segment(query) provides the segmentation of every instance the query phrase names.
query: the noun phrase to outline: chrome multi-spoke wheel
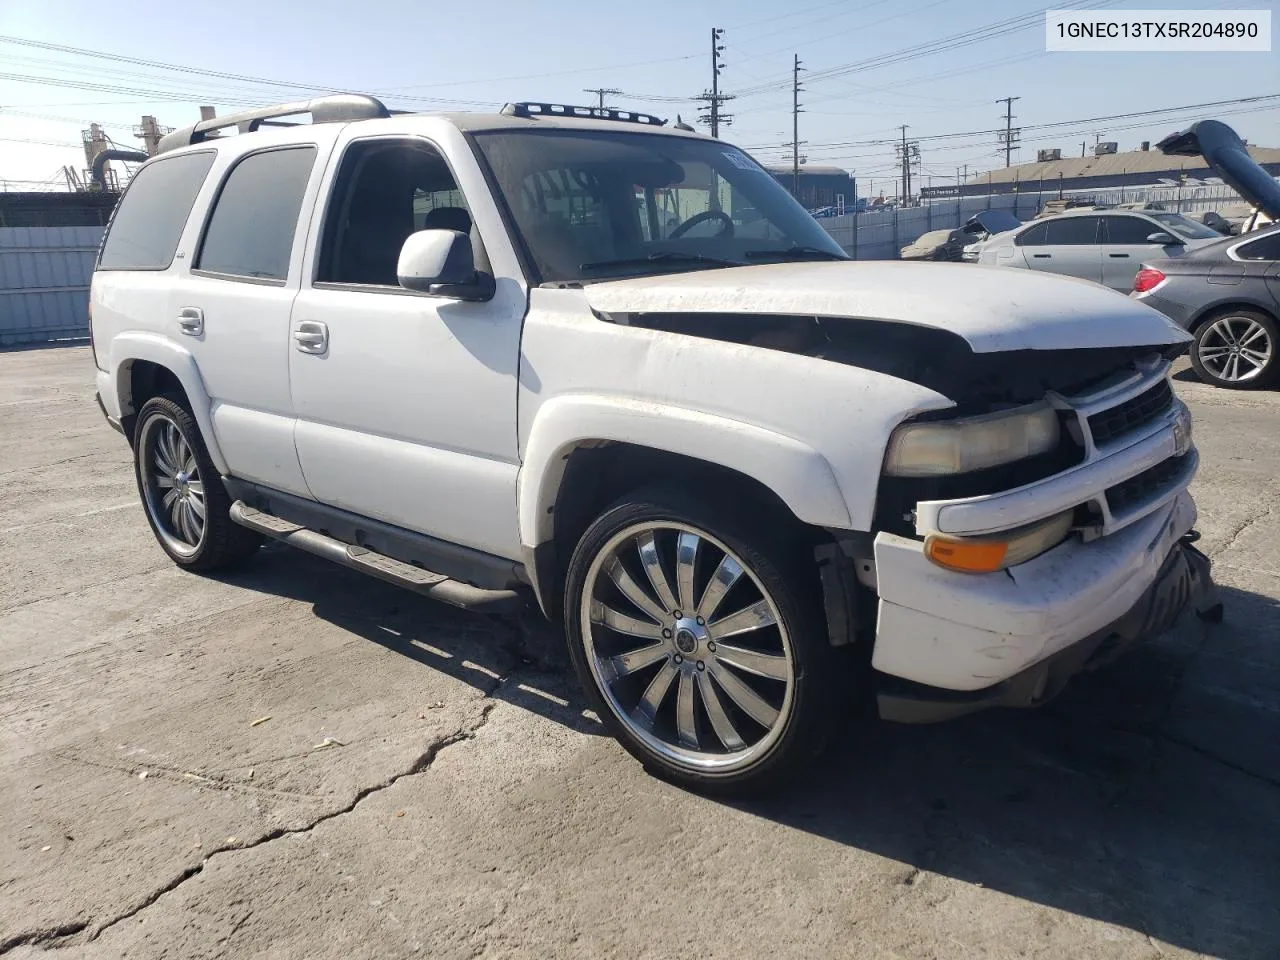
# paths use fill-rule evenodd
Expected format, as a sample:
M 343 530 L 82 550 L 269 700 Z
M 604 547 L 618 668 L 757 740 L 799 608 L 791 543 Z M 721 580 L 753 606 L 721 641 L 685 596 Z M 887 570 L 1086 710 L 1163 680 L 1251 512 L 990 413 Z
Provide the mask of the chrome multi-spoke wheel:
M 139 470 L 144 501 L 157 533 L 172 552 L 180 556 L 191 556 L 198 550 L 204 538 L 208 511 L 203 480 L 194 450 L 175 420 L 161 414 L 153 414 L 143 423 L 138 442 Z
M 797 671 L 793 641 L 775 598 L 743 556 L 706 531 L 686 522 L 647 521 L 629 524 L 611 535 L 594 555 L 585 575 L 577 614 L 586 659 L 597 689 L 617 721 L 650 751 L 679 769 L 723 775 L 752 765 L 775 746 L 790 717 L 795 700 Z
M 1233 384 L 1243 384 L 1261 377 L 1271 364 L 1275 345 L 1269 331 L 1259 319 L 1246 315 L 1229 314 L 1210 321 L 1197 337 L 1196 351 L 1201 365 L 1214 379 Z

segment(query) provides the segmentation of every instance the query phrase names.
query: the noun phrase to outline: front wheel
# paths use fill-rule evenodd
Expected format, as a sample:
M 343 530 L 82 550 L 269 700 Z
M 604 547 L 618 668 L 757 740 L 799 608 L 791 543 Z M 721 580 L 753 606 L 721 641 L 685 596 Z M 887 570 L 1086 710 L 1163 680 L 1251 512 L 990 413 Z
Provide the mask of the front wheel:
M 1265 313 L 1250 309 L 1231 309 L 1209 318 L 1197 327 L 1190 355 L 1192 366 L 1201 380 L 1215 386 L 1231 389 L 1263 388 L 1272 384 L 1280 371 L 1276 358 L 1280 344 L 1276 321 Z
M 775 784 L 819 750 L 827 731 L 833 673 L 827 662 L 831 655 L 819 610 L 816 576 L 801 550 L 784 546 L 786 538 L 761 536 L 762 525 L 706 505 L 658 494 L 615 504 L 589 527 L 574 552 L 568 575 L 565 618 L 571 657 L 594 708 L 626 749 L 657 774 L 690 787 L 742 794 Z
M 230 566 L 254 553 L 262 541 L 260 536 L 230 520 L 230 499 L 211 460 L 193 416 L 177 398 L 162 396 L 149 399 L 139 411 L 134 442 L 135 476 L 147 519 L 160 545 L 178 566 L 197 571 L 209 571 Z

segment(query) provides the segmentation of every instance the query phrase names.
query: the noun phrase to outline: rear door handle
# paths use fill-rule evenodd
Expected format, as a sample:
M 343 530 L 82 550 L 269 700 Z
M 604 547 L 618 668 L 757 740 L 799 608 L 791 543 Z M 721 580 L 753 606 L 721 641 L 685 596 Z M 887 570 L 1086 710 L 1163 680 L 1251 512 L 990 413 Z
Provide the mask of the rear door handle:
M 1111 258 L 1130 258 L 1130 255 L 1126 253 L 1110 253 L 1108 256 Z
M 301 352 L 312 354 L 322 354 L 327 350 L 328 342 L 328 329 L 325 323 L 317 321 L 300 321 L 294 329 L 293 334 L 297 349 Z
M 1032 254 L 1033 258 L 1042 259 L 1051 259 L 1051 254 Z
M 193 336 L 201 336 L 204 331 L 204 319 L 202 309 L 195 307 L 185 307 L 180 310 L 177 318 L 177 322 L 181 332 L 186 335 Z

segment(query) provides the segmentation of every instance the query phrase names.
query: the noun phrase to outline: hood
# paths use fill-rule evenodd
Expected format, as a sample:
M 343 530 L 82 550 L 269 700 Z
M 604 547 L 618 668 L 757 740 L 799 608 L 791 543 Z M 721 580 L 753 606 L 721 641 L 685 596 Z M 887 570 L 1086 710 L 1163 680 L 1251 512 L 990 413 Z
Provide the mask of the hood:
M 1156 310 L 1089 281 L 1008 268 L 956 264 L 881 262 L 817 262 L 770 264 L 689 272 L 593 283 L 583 287 L 590 308 L 606 315 L 649 314 L 781 315 L 885 321 L 945 331 L 961 337 L 974 353 L 1172 345 L 1187 342 L 1188 335 Z
M 966 222 L 966 228 L 975 225 L 990 235 L 994 235 L 1016 229 L 1022 225 L 1022 221 L 1018 220 L 1013 214 L 1006 210 L 985 210 L 977 213 Z
M 1246 145 L 1231 127 L 1219 121 L 1208 120 L 1195 123 L 1185 131 L 1174 133 L 1158 143 L 1157 147 L 1166 155 L 1179 156 L 1201 156 L 1221 179 L 1233 188 L 1247 201 L 1274 219 L 1280 219 L 1280 184 L 1248 154 Z

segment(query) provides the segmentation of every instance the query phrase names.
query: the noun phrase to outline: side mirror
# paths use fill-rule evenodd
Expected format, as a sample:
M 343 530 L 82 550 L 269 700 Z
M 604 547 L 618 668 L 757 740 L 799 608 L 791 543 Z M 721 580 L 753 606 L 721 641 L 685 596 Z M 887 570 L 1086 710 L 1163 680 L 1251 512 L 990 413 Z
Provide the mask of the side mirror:
M 477 272 L 469 234 L 447 229 L 428 229 L 415 232 L 405 240 L 398 259 L 397 272 L 399 284 L 406 289 L 441 296 L 472 300 L 483 300 L 493 296 L 493 278 Z
M 1178 239 L 1168 232 L 1161 231 L 1157 231 L 1148 235 L 1146 239 L 1148 243 L 1157 244 L 1165 246 L 1172 245 L 1184 245 L 1182 241 Z

